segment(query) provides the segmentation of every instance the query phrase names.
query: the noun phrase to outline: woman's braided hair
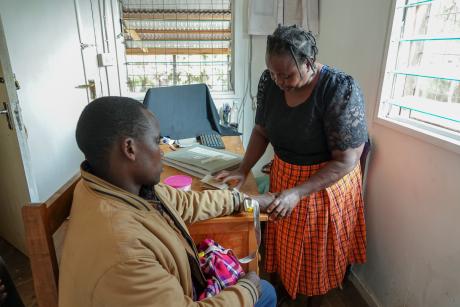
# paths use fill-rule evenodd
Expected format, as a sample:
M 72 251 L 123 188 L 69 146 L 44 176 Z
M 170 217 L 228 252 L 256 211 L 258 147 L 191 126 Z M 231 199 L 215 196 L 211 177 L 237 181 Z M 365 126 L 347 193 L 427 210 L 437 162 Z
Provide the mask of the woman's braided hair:
M 289 54 L 293 57 L 300 74 L 299 64 L 307 61 L 312 68 L 315 69 L 314 65 L 318 51 L 316 44 L 316 40 L 312 33 L 296 25 L 288 26 L 278 25 L 277 29 L 273 33 L 267 37 L 267 46 L 266 53 L 268 56 Z

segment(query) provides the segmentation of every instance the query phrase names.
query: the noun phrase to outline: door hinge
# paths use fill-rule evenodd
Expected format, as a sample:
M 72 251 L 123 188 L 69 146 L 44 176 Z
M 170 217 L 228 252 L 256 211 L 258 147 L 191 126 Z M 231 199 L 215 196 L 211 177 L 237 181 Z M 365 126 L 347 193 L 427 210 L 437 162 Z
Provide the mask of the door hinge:
M 13 76 L 15 84 L 16 90 L 19 90 L 21 88 L 19 82 L 16 78 L 14 74 Z M 5 83 L 5 79 L 2 77 L 0 77 L 0 83 L 4 84 Z
M 20 113 L 20 109 L 19 104 L 16 104 L 13 112 L 16 119 L 17 127 L 21 132 L 23 127 L 22 125 L 22 122 Z

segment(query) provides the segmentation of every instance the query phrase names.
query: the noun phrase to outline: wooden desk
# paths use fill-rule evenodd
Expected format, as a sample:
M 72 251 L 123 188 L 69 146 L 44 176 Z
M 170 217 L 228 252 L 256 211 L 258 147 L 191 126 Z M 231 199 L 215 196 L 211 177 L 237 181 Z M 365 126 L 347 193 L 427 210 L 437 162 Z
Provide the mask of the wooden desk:
M 190 232 L 196 244 L 207 238 L 211 238 L 226 248 L 232 249 L 239 258 L 246 256 L 251 252 L 255 250 L 257 245 L 254 231 L 252 215 L 245 213 L 242 214 L 216 218 L 189 225 Z M 244 154 L 244 150 L 239 136 L 229 136 L 223 138 L 226 150 L 240 154 Z M 244 185 L 240 190 L 250 195 L 255 195 L 259 194 L 254 176 L 251 172 Z M 164 165 L 164 169 L 161 177 L 161 181 L 170 176 L 184 173 L 169 166 Z M 247 264 L 243 265 L 244 271 L 254 271 L 258 272 L 258 256 L 254 260 Z M 203 188 L 198 178 L 191 176 L 193 179 L 192 186 L 192 190 L 202 192 Z M 166 145 L 161 145 L 162 150 L 167 152 L 172 150 Z M 267 216 L 263 215 L 260 220 L 267 220 Z

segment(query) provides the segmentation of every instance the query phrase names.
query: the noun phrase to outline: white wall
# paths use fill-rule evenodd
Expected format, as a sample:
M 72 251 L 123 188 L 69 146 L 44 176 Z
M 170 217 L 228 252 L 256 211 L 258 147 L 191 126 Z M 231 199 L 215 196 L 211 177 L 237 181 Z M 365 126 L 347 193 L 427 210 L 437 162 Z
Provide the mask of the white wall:
M 376 148 L 371 166 L 367 196 L 367 219 L 369 235 L 368 255 L 369 259 L 367 264 L 355 270 L 362 282 L 371 289 L 383 306 L 460 306 L 460 247 L 458 243 L 460 235 L 460 226 L 457 219 L 460 214 L 460 155 L 450 152 L 386 128 L 375 126 L 374 133 Z
M 381 67 L 390 12 L 391 0 L 326 0 L 320 2 L 320 14 L 319 61 L 339 68 L 355 77 L 362 87 L 367 105 L 369 128 L 374 145 L 369 171 L 366 201 L 366 212 L 368 235 L 368 262 L 364 265 L 354 267 L 354 273 L 379 306 L 460 306 L 460 300 L 460 224 L 458 220 L 460 213 L 460 155 L 446 150 L 373 122 L 372 116 L 378 97 Z M 264 38 L 252 39 L 259 47 L 253 48 L 254 70 L 260 71 L 263 64 Z M 257 82 L 259 72 L 254 72 L 252 82 Z
M 74 87 L 85 83 L 81 58 L 74 5 L 74 1 L 46 0 L 41 1 L 27 0 L 1 0 L 0 11 L 2 16 L 13 69 L 22 87 L 18 94 L 24 120 L 28 133 L 28 139 L 31 155 L 32 172 L 38 187 L 38 198 L 32 201 L 41 201 L 46 199 L 78 170 L 78 166 L 83 158 L 76 145 L 74 135 L 75 125 L 79 115 L 86 102 L 85 91 Z M 235 94 L 214 97 L 218 107 L 225 102 L 231 105 L 235 102 L 244 109 L 251 109 L 247 76 L 249 68 L 249 37 L 247 33 L 247 0 L 235 1 L 235 21 L 234 25 L 235 41 L 234 65 L 235 69 Z M 90 27 L 91 16 L 84 15 L 88 10 L 87 0 L 77 0 L 79 4 L 83 29 Z M 243 137 L 246 144 L 253 120 L 247 113 L 240 123 L 240 129 L 245 132 Z M 87 74 L 98 68 L 89 69 L 87 61 Z M 85 43 L 88 38 L 85 31 L 83 35 Z
M 13 70 L 22 87 L 18 92 L 18 96 L 28 134 L 28 140 L 31 156 L 32 171 L 37 185 L 39 198 L 31 201 L 45 200 L 61 185 L 77 172 L 79 164 L 83 158 L 76 145 L 74 134 L 76 122 L 82 109 L 87 103 L 85 91 L 74 87 L 85 82 L 84 81 L 74 7 L 73 1 L 49 0 L 36 1 L 32 0 L 1 0 L 0 11 L 2 17 Z
M 258 84 L 262 72 L 266 69 L 265 58 L 266 40 L 266 36 L 251 36 L 252 51 L 251 72 L 251 77 L 250 75 L 251 82 L 249 90 L 252 98 L 247 104 L 245 110 L 245 128 L 244 132 L 245 134 L 244 143 L 245 147 L 247 146 L 254 123 L 256 107 L 256 100 Z M 257 177 L 265 175 L 260 171 L 263 165 L 269 162 L 273 157 L 274 152 L 273 147 L 269 144 L 265 153 L 252 169 L 253 174 Z
M 248 35 L 248 0 L 243 0 L 239 1 L 234 1 L 234 16 L 235 20 L 234 25 L 234 55 L 235 53 L 234 62 L 235 78 L 234 83 L 235 91 L 234 95 L 220 96 L 217 94 L 213 94 L 217 109 L 225 103 L 232 105 L 235 101 L 238 106 L 242 110 L 239 123 L 239 131 L 243 133 L 242 138 L 243 144 L 245 148 L 247 147 L 252 129 L 254 125 L 255 109 L 255 100 L 251 99 L 257 94 L 257 85 L 260 75 L 265 68 L 265 62 L 260 62 L 259 58 L 264 56 L 265 46 L 264 40 L 259 40 L 252 38 Z M 254 166 L 253 170 L 254 176 L 262 176 L 260 170 L 263 164 L 267 163 L 273 155 L 273 151 L 270 145 L 267 152 L 261 160 Z M 250 58 L 250 49 L 252 48 L 252 61 Z M 252 47 L 250 45 L 252 40 Z

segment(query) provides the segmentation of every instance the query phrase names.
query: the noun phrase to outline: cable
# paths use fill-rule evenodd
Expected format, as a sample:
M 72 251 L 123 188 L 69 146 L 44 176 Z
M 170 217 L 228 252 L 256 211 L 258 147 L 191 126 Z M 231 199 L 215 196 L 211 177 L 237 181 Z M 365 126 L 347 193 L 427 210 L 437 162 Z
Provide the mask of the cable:
M 248 71 L 247 73 L 248 79 L 246 83 L 246 86 L 240 107 L 238 111 L 238 126 L 242 122 L 242 118 L 244 120 L 244 107 L 245 107 L 248 95 L 249 90 L 251 101 L 254 97 L 251 92 L 252 90 L 251 86 L 252 82 L 252 75 L 251 71 L 252 61 L 252 38 L 251 36 L 249 40 L 248 53 Z M 243 123 L 243 128 L 244 126 L 244 122 Z

